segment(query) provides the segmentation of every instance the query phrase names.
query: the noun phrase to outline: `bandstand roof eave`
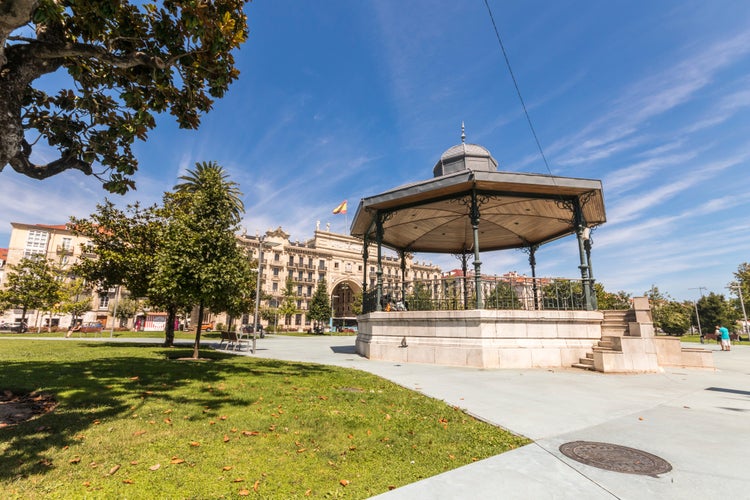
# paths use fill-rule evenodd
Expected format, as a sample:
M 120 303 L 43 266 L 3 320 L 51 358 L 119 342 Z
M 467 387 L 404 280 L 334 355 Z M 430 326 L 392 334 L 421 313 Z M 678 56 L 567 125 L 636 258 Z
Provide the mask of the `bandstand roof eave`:
M 466 170 L 435 178 L 401 186 L 380 194 L 362 199 L 359 204 L 350 228 L 352 236 L 375 238 L 375 217 L 378 212 L 389 213 L 416 207 L 423 207 L 449 199 L 459 199 L 474 191 L 481 194 L 529 200 L 566 201 L 585 198 L 583 209 L 587 225 L 593 227 L 606 222 L 601 181 L 597 180 L 561 177 L 540 174 L 476 171 Z M 522 241 L 488 242 L 479 245 L 482 250 L 497 250 L 544 244 L 571 234 L 571 226 L 561 228 L 559 224 L 547 223 L 541 215 L 534 221 L 534 231 L 519 231 Z M 434 253 L 452 253 L 457 251 L 456 245 L 465 247 L 465 243 L 455 243 L 444 248 L 434 242 L 401 239 L 391 230 L 386 229 L 383 244 L 391 248 Z

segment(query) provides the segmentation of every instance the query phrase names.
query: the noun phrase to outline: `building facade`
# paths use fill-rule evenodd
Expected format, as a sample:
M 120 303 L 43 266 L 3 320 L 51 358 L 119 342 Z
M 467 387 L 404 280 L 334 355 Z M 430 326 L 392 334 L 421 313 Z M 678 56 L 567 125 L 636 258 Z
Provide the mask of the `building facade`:
M 327 292 L 332 308 L 332 320 L 329 326 L 335 329 L 356 328 L 356 315 L 354 310 L 357 296 L 363 292 L 363 278 L 367 280 L 367 289 L 375 288 L 376 272 L 375 246 L 371 246 L 366 263 L 363 257 L 363 242 L 357 238 L 320 229 L 318 224 L 313 237 L 303 242 L 291 240 L 281 227 L 256 236 L 241 235 L 238 240 L 247 248 L 250 257 L 259 262 L 262 301 L 260 311 L 266 311 L 264 323 L 288 329 L 305 331 L 313 328 L 313 322 L 307 313 L 319 281 L 324 280 L 327 286 Z M 407 254 L 404 259 L 404 280 L 438 280 L 441 275 L 441 268 L 430 263 L 419 262 Z M 383 282 L 395 287 L 402 279 L 402 259 L 395 255 L 383 257 Z M 267 317 L 282 304 L 288 278 L 293 284 L 292 288 L 298 312 L 291 318 Z M 259 253 L 260 247 L 263 251 L 262 260 Z M 244 322 L 252 323 L 252 319 Z
M 257 236 L 238 235 L 238 243 L 245 247 L 251 260 L 259 262 L 261 288 L 260 321 L 266 328 L 270 325 L 289 330 L 305 331 L 313 329 L 313 321 L 306 315 L 319 281 L 324 280 L 332 309 L 332 320 L 329 326 L 337 329 L 356 328 L 356 297 L 363 292 L 363 277 L 367 277 L 367 289 L 375 288 L 376 264 L 374 247 L 369 253 L 368 261 L 364 263 L 362 241 L 353 237 L 321 229 L 318 224 L 312 238 L 303 242 L 290 240 L 290 235 L 280 227 Z M 24 257 L 43 256 L 64 269 L 72 266 L 81 259 L 82 249 L 89 239 L 75 235 L 64 225 L 26 224 L 13 222 L 5 266 L 6 274 L 9 265 L 18 264 Z M 92 290 L 92 309 L 83 316 L 83 322 L 100 322 L 106 329 L 118 327 L 153 329 L 146 313 L 139 315 L 122 325 L 114 325 L 113 305 L 128 292 L 116 286 L 106 290 Z M 438 280 L 442 269 L 430 263 L 418 262 L 409 255 L 404 255 L 402 271 L 402 259 L 394 255 L 383 258 L 383 283 L 395 288 L 402 279 L 409 280 Z M 27 311 L 28 326 L 41 328 L 52 327 L 67 328 L 73 318 L 46 311 Z M 283 302 L 287 280 L 291 280 L 297 313 L 289 317 L 280 317 L 274 313 Z M 204 323 L 211 323 L 215 329 L 220 324 L 227 324 L 226 315 L 209 313 L 204 317 Z M 13 324 L 21 321 L 22 310 L 9 310 L 4 312 L 1 320 Z M 239 321 L 243 324 L 252 324 L 252 315 L 247 315 Z M 260 247 L 264 253 L 260 262 Z
M 89 240 L 83 237 L 74 235 L 66 225 L 53 225 L 31 224 L 11 222 L 12 229 L 0 286 L 4 286 L 4 281 L 10 266 L 16 265 L 24 258 L 42 257 L 53 263 L 63 270 L 69 269 L 80 260 L 83 247 Z M 112 327 L 112 315 L 109 310 L 117 294 L 117 288 L 91 291 L 91 310 L 78 319 L 84 322 L 99 322 L 105 327 Z M 28 327 L 33 328 L 68 328 L 73 317 L 49 311 L 30 310 L 26 311 Z M 20 309 L 2 310 L 2 321 L 11 324 L 20 323 L 22 314 Z

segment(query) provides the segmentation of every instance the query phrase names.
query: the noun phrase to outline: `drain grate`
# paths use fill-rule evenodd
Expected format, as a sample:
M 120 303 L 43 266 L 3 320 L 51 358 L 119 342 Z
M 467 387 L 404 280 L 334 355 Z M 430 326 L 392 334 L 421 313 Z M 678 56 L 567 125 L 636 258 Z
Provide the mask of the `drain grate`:
M 581 441 L 576 441 L 563 444 L 558 449 L 566 456 L 579 462 L 602 469 L 617 472 L 633 474 L 648 475 L 654 477 L 672 470 L 672 466 L 666 461 L 659 457 L 641 450 L 608 443 Z

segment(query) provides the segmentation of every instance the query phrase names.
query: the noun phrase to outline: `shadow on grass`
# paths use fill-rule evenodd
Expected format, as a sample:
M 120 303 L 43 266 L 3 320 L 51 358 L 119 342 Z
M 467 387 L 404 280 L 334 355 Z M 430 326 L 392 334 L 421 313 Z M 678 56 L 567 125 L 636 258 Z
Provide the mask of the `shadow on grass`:
M 0 365 L 0 390 L 9 390 L 17 394 L 39 390 L 54 395 L 59 404 L 55 410 L 32 420 L 0 429 L 0 481 L 22 478 L 32 474 L 42 474 L 55 466 L 46 455 L 49 450 L 59 450 L 80 440 L 93 425 L 131 416 L 147 401 L 167 405 L 187 404 L 218 414 L 225 406 L 248 405 L 254 402 L 227 391 L 212 391 L 211 387 L 231 380 L 246 379 L 249 385 L 262 384 L 265 379 L 275 380 L 279 377 L 304 377 L 328 373 L 336 368 L 323 365 L 243 358 L 207 349 L 201 349 L 201 360 L 183 359 L 192 357 L 192 347 L 163 348 L 152 344 L 86 343 L 77 348 L 102 352 L 94 356 L 85 353 L 80 361 L 53 360 L 5 361 Z M 124 355 L 121 348 L 150 350 L 153 356 L 145 357 Z M 197 392 L 187 392 L 187 386 L 199 382 Z

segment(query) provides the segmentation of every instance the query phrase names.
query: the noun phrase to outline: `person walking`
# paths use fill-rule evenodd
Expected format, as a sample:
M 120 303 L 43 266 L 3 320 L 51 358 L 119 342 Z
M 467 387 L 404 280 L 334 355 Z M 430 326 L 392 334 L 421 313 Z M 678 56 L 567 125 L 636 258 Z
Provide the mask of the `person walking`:
M 731 351 L 730 336 L 729 332 L 727 328 L 717 324 L 716 328 L 720 335 L 721 351 Z

